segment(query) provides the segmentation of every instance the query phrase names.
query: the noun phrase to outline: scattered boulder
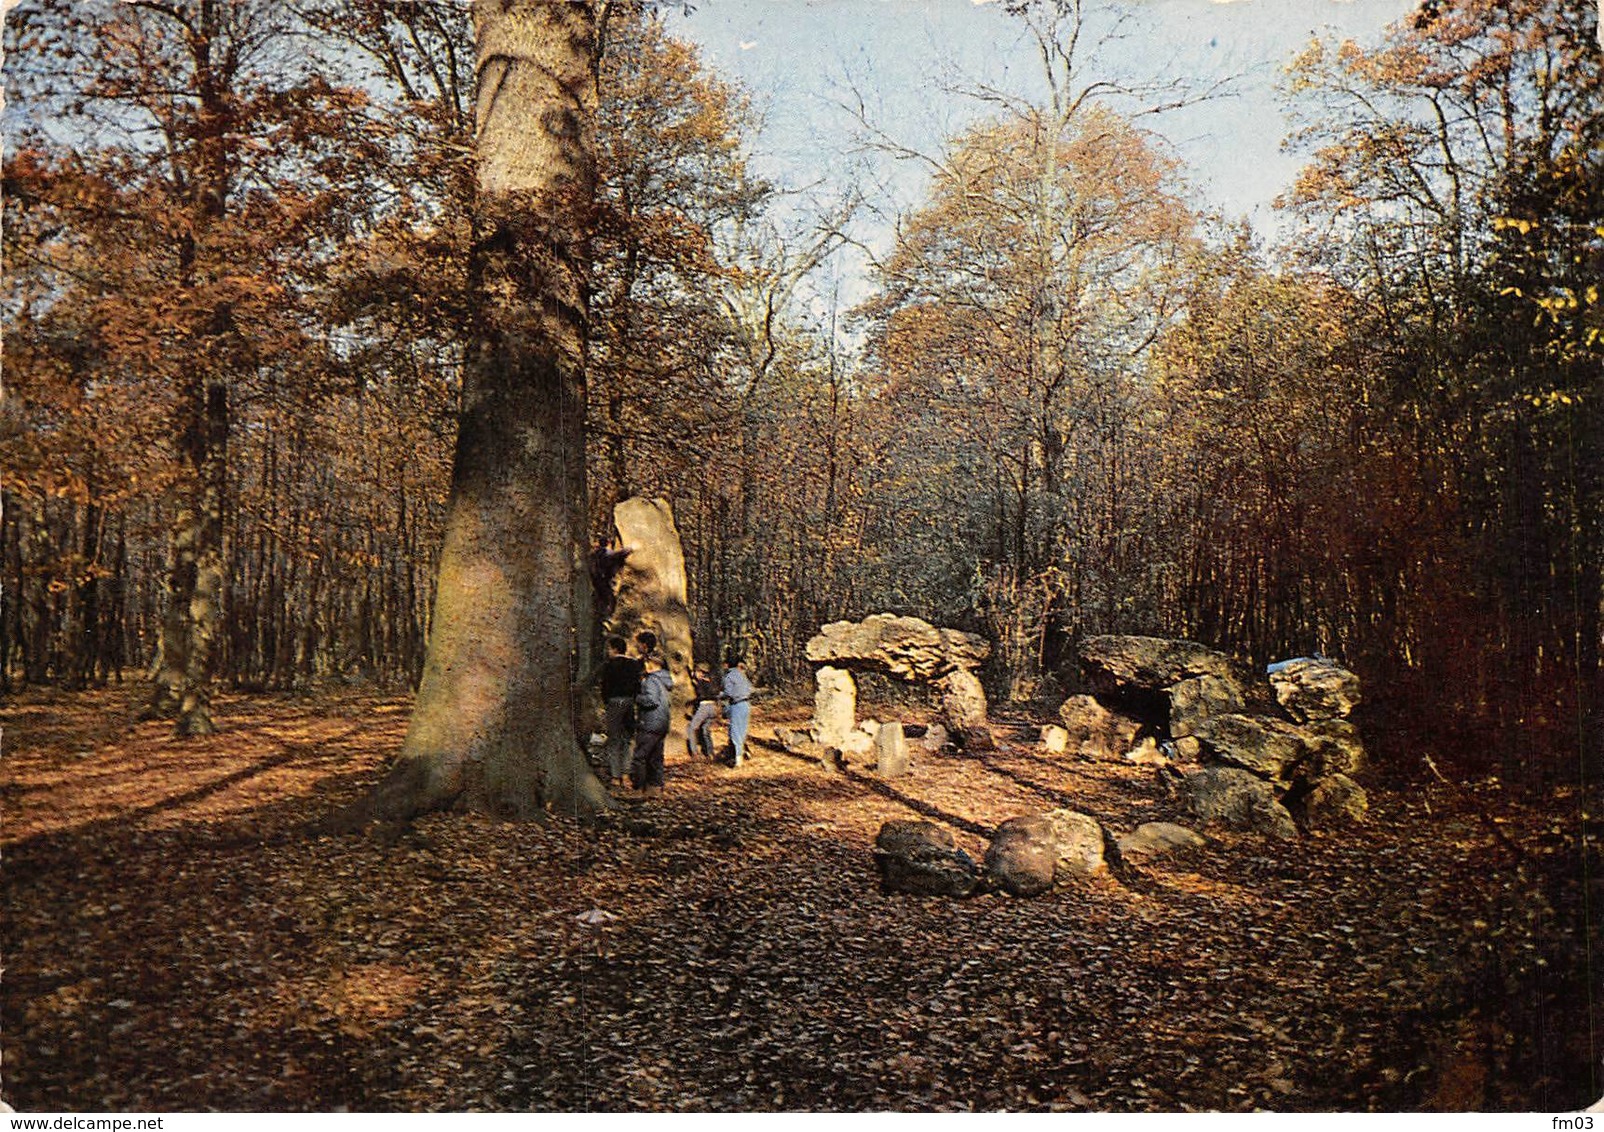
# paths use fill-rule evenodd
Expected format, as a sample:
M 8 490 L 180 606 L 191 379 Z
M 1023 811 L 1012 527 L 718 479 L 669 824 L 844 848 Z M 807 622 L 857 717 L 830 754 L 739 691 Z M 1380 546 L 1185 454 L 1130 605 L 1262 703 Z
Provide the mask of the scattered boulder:
M 1169 687 L 1168 729 L 1171 736 L 1177 738 L 1191 736 L 1212 717 L 1243 712 L 1245 702 L 1241 686 L 1230 676 L 1203 675 L 1182 680 Z
M 1269 665 L 1268 674 L 1277 701 L 1295 721 L 1302 723 L 1314 720 L 1347 718 L 1361 699 L 1359 678 L 1329 659 L 1304 657 Z
M 838 750 L 829 748 L 813 740 L 810 734 L 783 727 L 775 727 L 775 739 L 790 753 L 796 756 L 813 759 L 826 769 L 839 769 Z
M 1173 758 L 1178 761 L 1189 762 L 1196 762 L 1200 759 L 1202 748 L 1200 742 L 1193 734 L 1173 739 L 1170 745 L 1174 752 Z
M 1107 635 L 1087 638 L 1081 642 L 1079 653 L 1082 675 L 1094 692 L 1113 695 L 1134 691 L 1157 692 L 1188 678 L 1207 675 L 1231 679 L 1231 662 L 1226 654 L 1194 642 L 1145 636 Z
M 1088 815 L 1067 809 L 1056 809 L 1044 815 L 1052 829 L 1056 844 L 1055 883 L 1062 883 L 1070 877 L 1094 873 L 1104 868 L 1104 832 L 1100 824 Z
M 908 681 L 931 682 L 955 670 L 974 670 L 989 656 L 990 645 L 983 637 L 953 629 L 938 628 L 919 618 L 877 614 L 858 622 L 837 621 L 825 625 L 806 644 L 806 658 L 815 663 L 882 672 Z
M 856 683 L 850 671 L 825 665 L 815 672 L 815 704 L 811 729 L 814 740 L 826 746 L 840 747 L 844 738 L 855 727 Z
M 950 742 L 950 736 L 946 727 L 939 723 L 933 723 L 921 729 L 917 738 L 920 747 L 927 753 L 937 753 L 944 749 Z M 905 735 L 912 733 L 905 729 Z
M 1227 766 L 1208 766 L 1184 776 L 1185 790 L 1190 811 L 1204 822 L 1218 822 L 1230 827 L 1250 830 L 1285 839 L 1296 839 L 1297 830 L 1290 813 L 1279 801 L 1276 790 L 1271 783 L 1243 769 Z
M 882 777 L 890 778 L 906 775 L 909 767 L 907 749 L 901 723 L 894 721 L 878 726 L 873 740 L 876 762 L 876 772 Z
M 1005 891 L 1018 896 L 1034 896 L 1046 891 L 1053 885 L 1058 863 L 1058 844 L 1054 824 L 1044 814 L 1010 818 L 999 826 L 986 852 L 984 863 L 987 871 Z
M 1362 822 L 1367 818 L 1368 798 L 1364 789 L 1345 774 L 1337 773 L 1315 781 L 1298 803 L 1299 814 L 1307 828 L 1322 828 Z
M 950 831 L 936 823 L 916 820 L 895 820 L 884 823 L 876 838 L 875 859 L 881 875 L 882 890 L 887 893 L 959 897 L 968 896 L 978 882 L 978 871 L 972 859 L 956 846 Z
M 1201 848 L 1207 843 L 1204 837 L 1184 826 L 1167 822 L 1149 822 L 1138 826 L 1136 830 L 1118 840 L 1117 845 L 1121 861 L 1138 861 L 1187 852 Z
M 1067 751 L 1069 743 L 1069 732 L 1063 727 L 1056 725 L 1046 725 L 1040 728 L 1040 744 L 1049 754 L 1062 754 Z
M 1205 721 L 1196 735 L 1205 760 L 1240 768 L 1282 783 L 1290 782 L 1296 769 L 1309 753 L 1306 738 L 1296 727 L 1283 721 L 1236 714 L 1218 716 Z
M 1141 725 L 1138 721 L 1109 708 L 1090 695 L 1075 695 L 1067 698 L 1059 709 L 1059 717 L 1068 735 L 1069 745 L 1093 756 L 1111 757 L 1128 749 L 1132 744 Z
M 977 676 L 969 669 L 955 669 L 936 682 L 941 695 L 944 714 L 952 728 L 954 734 L 966 749 L 974 751 L 990 751 L 996 748 L 987 719 L 987 705 L 983 689 Z

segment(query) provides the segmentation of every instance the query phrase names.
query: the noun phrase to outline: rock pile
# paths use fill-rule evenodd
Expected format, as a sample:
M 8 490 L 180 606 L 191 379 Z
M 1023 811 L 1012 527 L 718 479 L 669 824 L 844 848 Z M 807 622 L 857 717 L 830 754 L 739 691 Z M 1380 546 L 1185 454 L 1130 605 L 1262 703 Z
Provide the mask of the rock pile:
M 1296 837 L 1295 813 L 1307 829 L 1363 819 L 1367 805 L 1364 791 L 1352 778 L 1364 768 L 1364 745 L 1348 716 L 1361 699 L 1358 677 L 1328 659 L 1302 658 L 1271 665 L 1266 686 L 1251 687 L 1243 669 L 1224 654 L 1197 643 L 1139 636 L 1097 636 L 1083 642 L 1080 653 L 1082 679 L 1093 693 L 1069 697 L 1059 710 L 1069 749 L 1089 757 L 1123 757 L 1138 762 L 1203 764 L 1169 778 L 1180 788 L 1192 813 L 1201 819 L 1282 837 Z
M 1088 638 L 1081 650 L 1082 676 L 1091 693 L 1068 697 L 1059 710 L 1060 723 L 1041 728 L 1041 746 L 1046 751 L 1158 764 L 1160 777 L 1197 820 L 1292 840 L 1305 830 L 1363 820 L 1367 806 L 1365 792 L 1351 776 L 1364 769 L 1364 745 L 1348 716 L 1361 699 L 1357 676 L 1325 658 L 1301 658 L 1269 666 L 1267 683 L 1254 683 L 1228 655 L 1192 642 L 1132 635 Z M 1009 818 L 998 827 L 979 866 L 956 846 L 950 832 L 933 822 L 888 821 L 880 830 L 875 853 L 885 891 L 954 896 L 997 890 L 1020 896 L 1037 896 L 1104 869 L 1202 849 L 1208 841 L 1192 829 L 1166 822 L 1149 822 L 1116 841 L 1089 815 L 1063 809 Z M 899 726 L 865 721 L 847 733 L 873 749 L 882 774 L 905 765 Z M 821 710 L 815 717 L 815 736 L 832 721 L 846 722 Z

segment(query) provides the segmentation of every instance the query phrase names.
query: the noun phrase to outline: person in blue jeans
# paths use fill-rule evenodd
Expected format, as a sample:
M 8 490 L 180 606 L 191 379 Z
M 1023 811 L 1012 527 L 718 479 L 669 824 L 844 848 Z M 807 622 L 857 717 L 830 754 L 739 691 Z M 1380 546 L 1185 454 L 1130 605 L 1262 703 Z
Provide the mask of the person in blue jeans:
M 750 707 L 749 702 L 753 689 L 743 669 L 745 663 L 738 653 L 732 651 L 726 654 L 726 670 L 722 678 L 721 698 L 725 701 L 734 766 L 740 766 L 744 758 L 744 747 L 749 725 Z

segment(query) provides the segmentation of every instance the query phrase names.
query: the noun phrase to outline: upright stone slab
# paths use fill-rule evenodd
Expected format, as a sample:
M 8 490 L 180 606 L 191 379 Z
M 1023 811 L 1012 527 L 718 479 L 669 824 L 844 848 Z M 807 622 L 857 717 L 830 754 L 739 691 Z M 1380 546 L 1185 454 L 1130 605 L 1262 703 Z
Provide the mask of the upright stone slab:
M 1072 695 L 1065 700 L 1059 709 L 1059 717 L 1068 735 L 1068 745 L 1081 753 L 1095 757 L 1112 757 L 1128 749 L 1132 744 L 1141 725 L 1138 720 L 1111 710 L 1089 695 Z
M 876 771 L 879 776 L 887 778 L 904 776 L 908 771 L 908 756 L 902 725 L 898 720 L 880 725 L 874 736 L 874 748 L 876 756 Z
M 692 693 L 691 678 L 692 645 L 683 549 L 670 506 L 666 500 L 635 497 L 622 501 L 614 507 L 614 521 L 620 546 L 629 552 L 615 581 L 616 605 L 607 633 L 632 641 L 642 629 L 655 633 L 673 679 L 673 724 L 676 735 L 683 735 L 685 707 Z
M 1197 734 L 1211 718 L 1221 715 L 1243 712 L 1246 706 L 1241 688 L 1233 678 L 1214 675 L 1202 675 L 1181 680 L 1167 689 L 1169 700 L 1169 731 L 1172 737 L 1179 738 Z
M 816 671 L 815 709 L 810 731 L 815 741 L 827 747 L 842 748 L 847 736 L 855 728 L 856 686 L 854 678 L 849 671 L 825 665 Z
M 990 751 L 996 748 L 988 723 L 985 694 L 977 676 L 971 670 L 959 669 L 949 673 L 937 683 L 941 696 L 944 714 L 950 727 L 960 737 L 964 748 L 973 751 Z

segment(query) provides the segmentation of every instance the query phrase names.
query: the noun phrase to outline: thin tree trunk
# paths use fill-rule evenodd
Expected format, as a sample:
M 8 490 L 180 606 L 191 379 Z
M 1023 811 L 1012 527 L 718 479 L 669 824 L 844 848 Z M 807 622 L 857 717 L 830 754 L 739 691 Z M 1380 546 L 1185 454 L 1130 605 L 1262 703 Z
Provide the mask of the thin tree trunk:
M 195 572 L 188 613 L 189 645 L 185 659 L 183 691 L 174 730 L 180 736 L 212 735 L 216 729 L 210 713 L 210 696 L 223 613 L 225 574 L 223 528 L 227 443 L 229 428 L 227 388 L 219 382 L 208 386 L 205 399 L 205 429 L 197 467 L 198 500 L 195 508 Z
M 21 599 L 24 575 L 21 541 L 22 529 L 18 514 L 19 497 L 0 489 L 0 546 L 6 549 L 6 569 L 5 586 L 0 591 L 0 691 L 8 694 L 13 691 L 13 665 L 20 652 L 23 640 Z

